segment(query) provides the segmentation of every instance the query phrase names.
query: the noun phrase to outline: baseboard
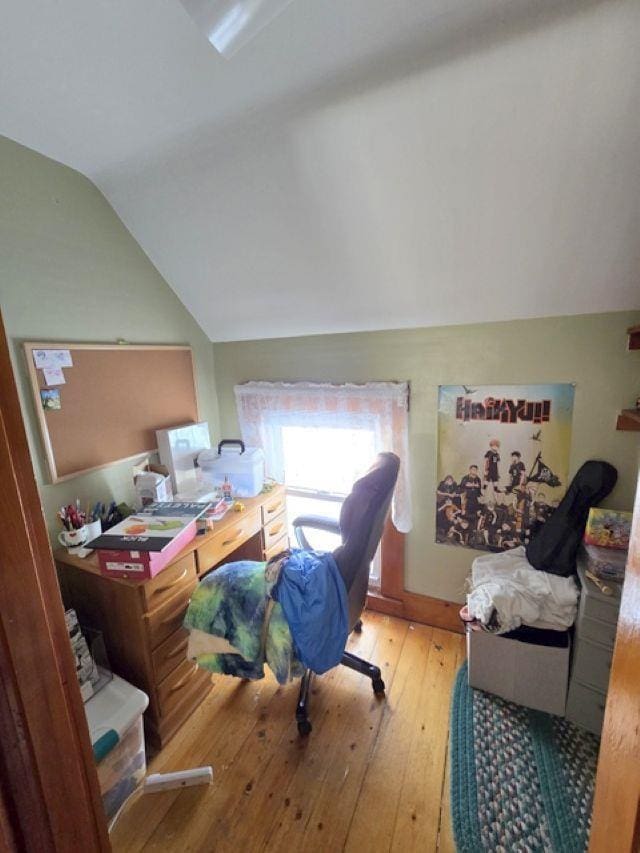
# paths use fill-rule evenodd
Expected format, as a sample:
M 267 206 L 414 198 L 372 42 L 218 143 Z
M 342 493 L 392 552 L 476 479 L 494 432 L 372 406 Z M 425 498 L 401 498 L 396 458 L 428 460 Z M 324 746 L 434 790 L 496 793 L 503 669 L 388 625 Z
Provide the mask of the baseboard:
M 388 615 L 404 618 L 404 606 L 402 600 L 391 598 L 376 592 L 370 592 L 367 597 L 367 607 L 368 609 Z
M 401 598 L 391 598 L 378 593 L 370 593 L 367 597 L 367 605 L 370 610 L 406 619 L 457 633 L 463 634 L 464 630 L 459 617 L 460 604 L 427 596 L 404 591 Z

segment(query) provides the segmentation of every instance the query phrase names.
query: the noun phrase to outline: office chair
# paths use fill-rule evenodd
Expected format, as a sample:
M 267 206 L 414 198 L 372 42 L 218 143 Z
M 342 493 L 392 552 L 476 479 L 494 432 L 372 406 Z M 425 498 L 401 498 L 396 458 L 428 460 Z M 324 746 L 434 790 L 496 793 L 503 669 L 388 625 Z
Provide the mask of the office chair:
M 346 587 L 349 612 L 349 632 L 362 630 L 361 614 L 365 606 L 369 580 L 370 565 L 380 541 L 398 475 L 400 460 L 394 453 L 385 452 L 378 455 L 374 464 L 365 475 L 354 483 L 352 490 L 343 503 L 339 521 L 312 515 L 297 517 L 292 524 L 299 547 L 306 550 L 312 550 L 304 531 L 312 529 L 335 533 L 341 537 L 342 543 L 332 553 Z M 385 687 L 380 668 L 358 657 L 350 652 L 345 651 L 341 660 L 342 664 L 370 678 L 375 695 L 384 695 Z M 313 673 L 307 669 L 302 678 L 296 713 L 299 735 L 308 735 L 313 729 L 308 717 L 309 692 Z

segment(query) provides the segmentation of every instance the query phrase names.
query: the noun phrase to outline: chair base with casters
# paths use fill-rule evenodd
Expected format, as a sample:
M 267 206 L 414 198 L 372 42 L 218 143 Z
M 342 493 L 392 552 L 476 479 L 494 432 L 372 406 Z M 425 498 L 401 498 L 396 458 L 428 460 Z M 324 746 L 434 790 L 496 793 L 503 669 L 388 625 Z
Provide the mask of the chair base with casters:
M 365 605 L 368 588 L 370 566 L 381 538 L 384 525 L 389 509 L 399 469 L 399 458 L 393 453 L 381 453 L 370 470 L 354 484 L 352 491 L 343 504 L 339 521 L 317 516 L 303 516 L 296 518 L 292 525 L 299 547 L 306 550 L 312 549 L 304 532 L 305 528 L 334 533 L 341 537 L 342 543 L 333 553 L 347 592 L 349 612 L 349 629 L 359 634 L 362 630 L 361 615 Z M 348 651 L 344 651 L 340 663 L 371 679 L 374 695 L 384 697 L 385 687 L 380 668 Z M 307 669 L 302 677 L 296 713 L 299 734 L 304 737 L 312 731 L 312 725 L 309 719 L 309 696 L 313 673 Z
M 374 694 L 379 697 L 383 697 L 385 693 L 385 684 L 382 677 L 380 668 L 349 652 L 345 651 L 340 663 L 370 678 Z M 299 734 L 306 737 L 312 730 L 312 725 L 309 719 L 309 699 L 310 689 L 314 674 L 311 670 L 307 669 L 302 676 L 299 695 L 296 711 L 296 718 Z

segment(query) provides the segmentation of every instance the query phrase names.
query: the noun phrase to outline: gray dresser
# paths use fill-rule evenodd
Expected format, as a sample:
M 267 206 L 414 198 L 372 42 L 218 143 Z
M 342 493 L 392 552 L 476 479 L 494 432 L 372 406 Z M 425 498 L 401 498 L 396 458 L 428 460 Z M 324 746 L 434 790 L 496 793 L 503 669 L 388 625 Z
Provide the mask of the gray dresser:
M 585 556 L 581 555 L 578 561 L 578 576 L 581 592 L 578 616 L 575 625 L 575 633 L 569 689 L 565 717 L 599 736 L 602 726 L 620 603 L 621 585 L 611 582 L 607 584 L 615 593 L 610 596 L 605 595 L 585 576 L 586 566 Z

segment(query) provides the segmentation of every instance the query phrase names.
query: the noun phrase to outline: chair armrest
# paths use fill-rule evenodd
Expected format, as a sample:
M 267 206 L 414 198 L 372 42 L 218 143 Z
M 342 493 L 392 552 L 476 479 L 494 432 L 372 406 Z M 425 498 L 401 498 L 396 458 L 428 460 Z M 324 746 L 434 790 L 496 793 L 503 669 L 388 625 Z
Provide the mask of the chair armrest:
M 292 524 L 299 547 L 305 550 L 311 550 L 311 547 L 304 533 L 304 528 L 311 529 L 320 530 L 340 535 L 340 530 L 339 521 L 321 516 L 309 515 L 297 517 Z

